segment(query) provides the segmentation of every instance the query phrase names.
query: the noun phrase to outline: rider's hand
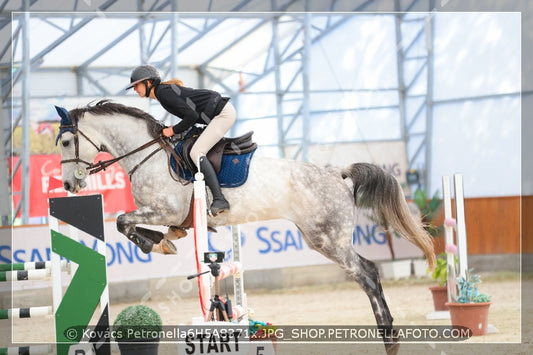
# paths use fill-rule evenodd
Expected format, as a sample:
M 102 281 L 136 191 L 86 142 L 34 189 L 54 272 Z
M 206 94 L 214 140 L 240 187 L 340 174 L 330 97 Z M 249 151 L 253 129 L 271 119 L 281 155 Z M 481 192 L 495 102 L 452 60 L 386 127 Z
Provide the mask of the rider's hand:
M 172 137 L 174 134 L 173 127 L 167 127 L 163 129 L 162 132 L 165 137 Z

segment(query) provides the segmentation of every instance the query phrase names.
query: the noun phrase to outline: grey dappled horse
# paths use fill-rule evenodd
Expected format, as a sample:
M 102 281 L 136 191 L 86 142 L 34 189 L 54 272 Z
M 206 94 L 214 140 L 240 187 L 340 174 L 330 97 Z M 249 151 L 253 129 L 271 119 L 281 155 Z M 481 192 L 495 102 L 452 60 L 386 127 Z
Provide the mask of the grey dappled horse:
M 401 188 L 396 179 L 378 166 L 365 163 L 356 163 L 341 169 L 320 167 L 306 162 L 277 159 L 256 156 L 252 159 L 247 182 L 240 187 L 223 189 L 224 194 L 231 205 L 231 210 L 208 218 L 209 227 L 243 224 L 255 220 L 286 219 L 294 223 L 309 246 L 340 266 L 359 284 L 369 297 L 378 326 L 386 330 L 383 336 L 387 353 L 397 353 L 398 341 L 391 332 L 393 319 L 387 306 L 376 266 L 356 252 L 352 239 L 356 218 L 356 208 L 370 209 L 382 226 L 389 227 L 421 249 L 426 256 L 430 267 L 436 262 L 430 237 L 410 213 Z M 65 189 L 73 193 L 79 192 L 86 184 L 87 175 L 117 161 L 130 176 L 132 193 L 138 210 L 120 215 L 117 219 L 117 229 L 146 252 L 176 253 L 171 240 L 185 235 L 180 228 L 189 215 L 193 186 L 176 180 L 176 176 L 169 171 L 169 152 L 162 148 L 169 142 L 161 137 L 163 124 L 142 110 L 103 100 L 95 104 L 69 111 L 59 107 L 57 109 L 61 117 L 60 139 L 62 160 L 62 178 Z M 136 226 L 137 224 L 169 226 L 169 231 L 165 234 Z M 109 152 L 115 159 L 105 162 L 93 163 L 95 156 L 101 151 Z

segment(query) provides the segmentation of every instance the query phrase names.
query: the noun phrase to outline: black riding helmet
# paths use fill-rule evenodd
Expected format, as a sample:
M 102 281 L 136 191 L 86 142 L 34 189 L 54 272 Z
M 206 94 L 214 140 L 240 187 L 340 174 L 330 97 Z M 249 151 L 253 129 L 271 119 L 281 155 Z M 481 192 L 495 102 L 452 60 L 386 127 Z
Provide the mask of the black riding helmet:
M 137 67 L 132 71 L 130 79 L 130 85 L 125 89 L 127 90 L 135 86 L 137 83 L 144 82 L 146 90 L 145 96 L 148 97 L 152 88 L 158 85 L 161 80 L 158 72 L 153 66 L 147 65 L 142 65 Z M 153 81 L 153 85 L 149 88 L 147 83 L 148 79 Z

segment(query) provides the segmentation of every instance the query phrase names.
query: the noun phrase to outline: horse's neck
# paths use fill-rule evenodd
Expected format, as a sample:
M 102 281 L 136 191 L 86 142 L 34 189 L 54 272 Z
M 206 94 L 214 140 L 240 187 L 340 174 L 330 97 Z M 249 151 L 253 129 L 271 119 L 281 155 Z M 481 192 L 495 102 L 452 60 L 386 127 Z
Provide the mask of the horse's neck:
M 143 120 L 123 115 L 115 115 L 113 116 L 91 116 L 86 118 L 83 123 L 80 120 L 80 127 L 88 137 L 92 139 L 97 136 L 98 144 L 105 146 L 107 150 L 112 156 L 116 158 L 124 156 L 150 141 L 154 139 L 148 132 L 147 125 Z M 129 171 L 136 165 L 146 156 L 158 146 L 153 145 L 140 152 L 125 157 L 118 162 L 124 170 Z M 162 155 L 158 154 L 150 159 L 152 161 L 157 159 L 161 159 Z

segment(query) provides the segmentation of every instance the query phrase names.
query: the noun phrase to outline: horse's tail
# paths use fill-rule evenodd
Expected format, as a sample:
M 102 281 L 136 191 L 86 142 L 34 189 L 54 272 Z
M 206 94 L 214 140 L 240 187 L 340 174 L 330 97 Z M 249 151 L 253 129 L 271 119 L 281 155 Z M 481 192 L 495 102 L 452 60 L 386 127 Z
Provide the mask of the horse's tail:
M 361 208 L 369 208 L 382 226 L 386 228 L 390 227 L 397 233 L 421 249 L 424 253 L 427 259 L 429 268 L 433 269 L 435 265 L 435 256 L 434 249 L 431 237 L 423 227 L 421 222 L 417 222 L 413 215 L 410 212 L 402 189 L 395 177 L 387 173 L 380 167 L 372 164 L 364 163 L 355 163 L 343 169 L 342 174 L 343 178 L 351 178 L 354 184 L 355 205 Z

